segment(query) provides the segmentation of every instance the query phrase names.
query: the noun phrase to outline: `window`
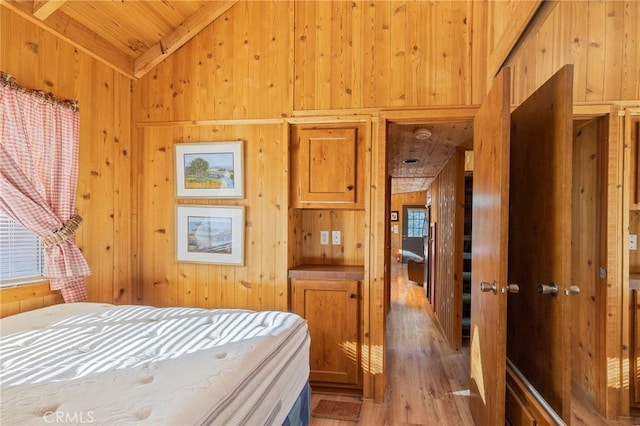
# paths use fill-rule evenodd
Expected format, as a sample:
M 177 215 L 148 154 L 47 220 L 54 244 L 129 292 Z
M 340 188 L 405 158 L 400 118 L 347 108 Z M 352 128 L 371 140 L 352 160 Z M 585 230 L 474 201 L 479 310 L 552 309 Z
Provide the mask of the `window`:
M 43 247 L 39 238 L 5 215 L 0 214 L 0 287 L 4 287 L 19 284 L 25 284 L 43 280 L 43 272 L 44 258 Z
M 420 238 L 426 235 L 426 209 L 419 208 L 407 208 L 407 237 L 416 237 Z

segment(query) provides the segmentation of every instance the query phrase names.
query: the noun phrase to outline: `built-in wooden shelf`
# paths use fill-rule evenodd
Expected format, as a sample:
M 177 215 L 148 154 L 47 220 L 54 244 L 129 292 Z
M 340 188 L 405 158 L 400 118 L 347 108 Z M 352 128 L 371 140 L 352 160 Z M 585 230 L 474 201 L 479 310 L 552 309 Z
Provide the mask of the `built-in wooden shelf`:
M 335 279 L 358 280 L 364 280 L 364 266 L 360 265 L 324 265 L 308 264 L 306 265 L 300 265 L 289 270 L 289 278 L 306 279 Z

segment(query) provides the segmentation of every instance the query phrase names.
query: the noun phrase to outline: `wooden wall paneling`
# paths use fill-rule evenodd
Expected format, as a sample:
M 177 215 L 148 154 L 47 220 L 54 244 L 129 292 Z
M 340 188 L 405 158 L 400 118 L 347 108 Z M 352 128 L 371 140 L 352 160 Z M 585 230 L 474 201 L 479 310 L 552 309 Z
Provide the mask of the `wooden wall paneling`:
M 23 286 L 4 288 L 0 293 L 0 318 L 11 315 L 55 304 L 64 303 L 61 294 L 57 291 L 51 291 L 49 287 L 49 282 L 44 282 Z
M 488 85 L 496 75 L 489 72 L 482 72 L 488 69 L 487 61 L 488 55 L 488 34 L 492 27 L 488 25 L 488 6 L 497 4 L 497 2 L 489 2 L 487 5 L 480 2 L 471 2 L 471 24 L 470 29 L 471 56 L 469 84 L 471 88 L 470 92 L 471 100 L 470 105 L 480 105 L 487 90 Z
M 635 23 L 640 12 L 640 3 L 633 1 L 605 2 L 583 1 L 565 2 L 546 2 L 541 6 L 520 43 L 515 46 L 505 64 L 512 66 L 514 73 L 514 96 L 513 103 L 518 104 L 536 89 L 538 85 L 566 63 L 574 63 L 574 102 L 597 102 L 621 100 L 635 100 L 640 98 L 640 75 L 638 69 L 640 54 L 638 47 L 639 29 Z
M 606 276 L 601 290 L 604 301 L 598 312 L 602 326 L 597 344 L 600 349 L 595 362 L 599 371 L 599 392 L 595 404 L 598 410 L 608 418 L 614 418 L 619 415 L 628 415 L 628 350 L 628 296 L 625 291 L 628 287 L 628 272 L 623 269 L 626 247 L 624 241 L 628 236 L 628 203 L 623 193 L 624 184 L 624 158 L 625 144 L 622 129 L 622 118 L 618 113 L 618 106 L 605 106 L 606 113 L 603 120 L 602 137 L 607 138 L 606 153 L 606 204 L 607 208 L 606 219 L 606 242 L 600 242 L 606 258 L 605 268 Z M 578 109 L 574 106 L 574 118 Z
M 114 94 L 113 101 L 115 107 L 114 116 L 112 146 L 113 152 L 111 157 L 113 162 L 114 172 L 114 193 L 115 202 L 113 214 L 114 226 L 114 244 L 112 248 L 114 268 L 113 286 L 111 290 L 111 297 L 115 304 L 131 304 L 135 299 L 132 287 L 132 264 L 134 260 L 132 254 L 133 229 L 132 224 L 132 189 L 134 185 L 132 179 L 132 131 L 131 120 L 132 116 L 131 105 L 131 81 L 119 73 L 113 73 Z
M 574 102 L 581 100 L 585 100 L 585 95 L 584 90 L 587 86 L 588 64 L 588 48 L 589 40 L 588 35 L 589 21 L 586 19 L 571 19 L 569 22 L 569 47 L 570 51 L 569 56 L 570 60 L 574 65 Z M 562 13 L 568 18 L 570 16 L 588 16 L 588 3 L 583 1 L 572 2 L 560 3 L 560 6 L 566 10 Z
M 318 68 L 316 64 L 317 57 L 315 54 L 317 41 L 316 32 L 316 25 L 317 19 L 316 15 L 318 2 L 306 2 L 303 7 L 294 7 L 295 19 L 296 24 L 294 27 L 294 52 L 295 56 L 294 65 L 294 75 L 295 79 L 294 88 L 294 109 L 304 110 L 306 109 L 310 110 L 315 108 L 315 72 L 311 71 Z
M 139 80 L 133 83 L 136 96 L 143 100 L 134 114 L 136 122 L 190 121 L 208 119 L 238 119 L 290 116 L 292 96 L 292 50 L 291 39 L 293 24 L 292 2 L 240 2 L 203 30 L 188 43 Z
M 624 75 L 623 72 L 623 62 L 622 58 L 626 49 L 619 49 L 617 44 L 623 41 L 624 34 L 620 34 L 620 29 L 625 28 L 625 5 L 623 1 L 604 2 L 605 27 L 602 35 L 605 48 L 603 61 L 607 64 L 606 69 L 607 81 L 603 81 L 602 99 L 619 99 L 621 95 Z M 640 74 L 636 74 L 635 80 L 639 80 Z M 604 79 L 605 69 L 603 66 L 602 76 Z
M 170 292 L 170 284 L 176 282 L 175 277 L 171 275 L 170 270 L 175 267 L 175 238 L 174 234 L 175 204 L 172 200 L 175 193 L 174 181 L 173 148 L 171 141 L 176 137 L 174 129 L 160 128 L 144 128 L 141 140 L 137 141 L 139 145 L 139 174 L 137 178 L 139 190 L 138 212 L 139 220 L 138 238 L 140 242 L 140 251 L 138 255 L 138 261 L 141 269 L 139 278 L 142 282 L 142 303 L 146 305 L 161 306 L 176 305 L 177 300 Z
M 452 38 L 457 35 L 452 33 L 451 23 L 454 18 L 451 15 L 451 2 L 445 2 L 437 5 L 436 9 L 434 25 L 431 26 L 431 31 L 435 31 L 435 39 L 434 54 L 432 58 L 433 62 L 429 61 L 432 65 L 428 69 L 435 74 L 434 79 L 434 85 L 432 89 L 432 104 L 437 105 L 452 105 L 460 102 L 453 102 L 452 90 L 454 87 L 454 81 L 453 72 L 451 64 L 451 57 L 453 53 L 451 49 Z
M 573 162 L 573 205 L 580 207 L 572 209 L 572 283 L 579 283 L 580 293 L 572 299 L 572 382 L 593 400 L 597 397 L 597 366 L 593 361 L 594 355 L 598 353 L 597 329 L 599 322 L 597 312 L 598 303 L 602 300 L 597 287 L 598 265 L 601 263 L 597 261 L 599 234 L 597 215 L 600 211 L 598 204 L 598 190 L 600 153 L 598 147 L 601 134 L 598 120 L 589 120 L 585 122 L 580 121 L 574 125 Z
M 587 67 L 588 71 L 586 85 L 584 89 L 584 99 L 574 99 L 574 101 L 596 101 L 604 99 L 604 82 L 605 74 L 603 70 L 606 53 L 605 49 L 614 47 L 605 45 L 606 13 L 606 8 L 604 2 L 589 2 L 588 9 L 588 15 L 584 17 L 588 21 Z
M 142 242 L 140 250 L 140 275 L 143 285 L 144 304 L 219 307 L 233 307 L 262 310 L 287 308 L 287 216 L 281 213 L 287 209 L 286 196 L 288 190 L 287 171 L 288 167 L 287 144 L 282 138 L 281 121 L 273 123 L 225 125 L 141 125 L 141 138 L 139 142 L 140 217 L 139 238 Z M 175 208 L 176 204 L 185 205 L 245 205 L 245 266 L 237 266 L 179 263 L 175 261 Z M 175 199 L 174 174 L 174 146 L 177 142 L 244 140 L 244 167 L 246 184 L 244 199 Z
M 365 259 L 364 247 L 365 229 L 365 213 L 361 210 L 356 211 L 348 210 L 302 210 L 302 231 L 304 236 L 300 256 L 303 264 L 364 265 Z M 331 234 L 333 230 L 341 232 L 341 245 L 333 245 L 331 241 Z M 329 231 L 329 245 L 320 245 L 320 231 Z
M 453 1 L 451 4 L 452 9 L 451 13 L 452 33 L 451 44 L 451 72 L 452 78 L 459 80 L 452 84 L 450 93 L 452 94 L 451 101 L 461 104 L 468 105 L 472 105 L 472 81 L 475 75 L 485 75 L 484 71 L 476 72 L 477 69 L 472 67 L 472 57 L 473 41 L 472 36 L 473 2 L 467 2 Z
M 622 73 L 622 90 L 619 99 L 640 99 L 640 53 L 638 52 L 640 43 L 640 28 L 637 24 L 640 20 L 640 5 L 636 2 L 626 2 L 624 13 L 624 50 L 622 56 L 625 60 L 621 63 Z
M 419 39 L 410 40 L 408 32 L 412 30 L 410 26 L 411 22 L 411 16 L 419 12 L 412 8 L 407 2 L 395 4 L 390 2 L 389 31 L 389 45 L 390 59 L 389 66 L 393 71 L 393 75 L 389 74 L 389 91 L 387 97 L 391 106 L 399 106 L 404 105 L 407 101 L 406 97 L 410 96 L 408 88 L 405 83 L 409 78 L 408 72 L 411 67 L 407 67 L 407 58 L 413 58 L 416 63 L 420 63 L 420 58 L 414 55 L 424 47 L 421 43 Z
M 341 108 L 365 108 L 389 106 L 453 105 L 468 104 L 471 99 L 471 59 L 473 46 L 470 22 L 474 9 L 480 7 L 470 2 L 351 2 L 335 1 L 331 2 L 295 2 L 295 58 L 294 110 L 325 110 Z M 464 16 L 454 16 L 458 12 Z
M 379 206 L 387 206 L 390 201 L 386 165 L 386 123 L 382 117 L 374 115 L 371 122 L 370 135 L 367 139 L 366 161 L 371 171 L 365 185 L 368 189 L 365 200 L 365 226 L 369 234 L 365 241 L 365 277 L 362 290 L 363 322 L 362 354 L 363 358 L 363 398 L 374 398 L 376 404 L 384 401 L 386 387 L 385 376 L 386 356 L 385 352 L 386 328 L 385 290 L 390 284 L 387 276 L 389 259 L 387 246 L 388 242 L 385 237 L 386 228 L 389 224 L 387 217 L 386 209 Z
M 438 176 L 438 222 L 436 263 L 438 282 L 435 290 L 435 298 L 438 320 L 449 343 L 454 350 L 460 350 L 462 343 L 462 286 L 464 199 L 464 150 L 458 150 L 452 157 Z

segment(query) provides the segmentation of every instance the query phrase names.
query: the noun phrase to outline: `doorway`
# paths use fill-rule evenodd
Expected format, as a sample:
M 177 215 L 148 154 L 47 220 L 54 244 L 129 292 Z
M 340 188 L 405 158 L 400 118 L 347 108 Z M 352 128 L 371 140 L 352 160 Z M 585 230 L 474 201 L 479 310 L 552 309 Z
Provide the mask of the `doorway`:
M 417 205 L 404 205 L 402 219 L 402 263 L 406 264 L 410 258 L 419 261 L 424 261 L 424 239 L 427 235 L 427 221 L 426 223 L 427 210 L 425 206 Z

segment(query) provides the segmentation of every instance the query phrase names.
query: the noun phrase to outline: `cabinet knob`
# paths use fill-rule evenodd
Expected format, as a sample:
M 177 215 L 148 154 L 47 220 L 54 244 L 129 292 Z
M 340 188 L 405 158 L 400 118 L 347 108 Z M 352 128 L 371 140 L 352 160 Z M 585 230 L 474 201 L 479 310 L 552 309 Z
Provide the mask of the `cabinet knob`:
M 356 298 L 356 294 L 352 293 L 350 293 L 349 296 L 350 299 L 352 299 Z
M 353 185 L 349 185 L 346 187 L 347 191 L 351 191 L 355 188 L 354 187 Z

